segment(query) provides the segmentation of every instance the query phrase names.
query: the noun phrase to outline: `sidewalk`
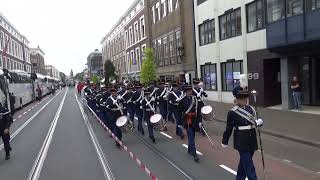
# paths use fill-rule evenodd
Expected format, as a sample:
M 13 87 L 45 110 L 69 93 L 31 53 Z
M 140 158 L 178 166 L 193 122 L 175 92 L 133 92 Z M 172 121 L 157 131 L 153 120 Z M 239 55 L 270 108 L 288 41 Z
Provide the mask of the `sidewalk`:
M 320 148 L 320 115 L 302 113 L 298 112 L 286 111 L 274 109 L 264 108 L 258 108 L 259 115 L 264 121 L 264 125 L 262 129 L 263 133 L 282 138 L 301 143 L 315 147 Z M 214 110 L 216 120 L 223 122 L 226 122 L 227 112 L 235 105 L 218 102 L 208 101 L 207 100 L 207 104 L 213 106 L 213 112 Z

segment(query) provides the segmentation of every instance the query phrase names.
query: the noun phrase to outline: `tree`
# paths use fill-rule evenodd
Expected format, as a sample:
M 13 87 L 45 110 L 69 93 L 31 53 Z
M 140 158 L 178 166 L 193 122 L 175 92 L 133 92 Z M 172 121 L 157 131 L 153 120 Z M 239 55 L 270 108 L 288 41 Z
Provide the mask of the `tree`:
M 142 66 L 141 71 L 141 79 L 142 83 L 146 85 L 147 84 L 150 82 L 155 80 L 156 78 L 156 71 L 155 67 L 154 58 L 153 50 L 150 48 L 146 48 L 144 52 L 145 56 L 145 59 L 144 57 Z
M 99 77 L 97 75 L 93 75 L 91 79 L 91 80 L 93 83 L 95 85 L 99 84 Z
M 72 79 L 74 77 L 73 70 L 71 68 L 70 77 Z
M 78 73 L 75 75 L 75 79 L 80 80 L 78 81 L 83 81 L 84 73 L 85 72 L 80 72 L 82 73 Z
M 116 77 L 115 71 L 116 69 L 112 62 L 109 60 L 107 60 L 104 65 L 104 71 L 105 75 L 104 73 L 105 78 L 105 82 L 108 82 L 110 77 Z
M 66 81 L 66 75 L 62 72 L 59 73 L 60 75 L 61 82 L 65 83 Z

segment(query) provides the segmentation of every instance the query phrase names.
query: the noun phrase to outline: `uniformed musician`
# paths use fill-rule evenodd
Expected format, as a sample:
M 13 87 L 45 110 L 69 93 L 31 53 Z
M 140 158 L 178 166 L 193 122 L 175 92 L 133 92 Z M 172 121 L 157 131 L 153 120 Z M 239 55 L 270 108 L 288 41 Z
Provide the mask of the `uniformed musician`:
M 110 86 L 106 86 L 104 90 L 103 89 L 102 97 L 99 102 L 101 108 L 102 118 L 103 123 L 111 130 L 112 129 L 110 125 L 110 121 L 107 108 L 106 109 L 106 104 L 108 99 L 111 95 L 110 90 L 111 87 Z
M 141 85 L 140 84 L 136 84 L 138 85 L 135 85 L 135 93 L 133 93 L 132 101 L 134 105 L 134 107 L 135 113 L 138 119 L 138 131 L 141 132 L 142 135 L 144 135 L 144 129 L 142 124 L 143 118 L 143 111 L 140 107 L 140 102 L 143 98 L 143 94 Z
M 121 141 L 122 137 L 122 132 L 121 130 L 116 124 L 117 119 L 123 115 L 122 108 L 119 103 L 117 97 L 117 90 L 114 88 L 110 88 L 110 91 L 111 95 L 107 100 L 106 107 L 108 110 L 109 111 L 110 125 L 113 128 L 111 129 L 114 135 Z M 120 148 L 120 144 L 116 141 L 116 145 L 119 149 Z
M 159 82 L 158 88 L 156 92 L 156 101 L 159 108 L 159 111 L 163 118 L 166 118 L 167 116 L 167 102 L 164 98 L 165 95 L 167 91 L 167 89 L 168 88 L 164 87 L 164 82 L 160 81 L 162 82 Z
M 197 119 L 202 121 L 203 117 L 202 116 L 201 109 L 205 104 L 203 100 L 203 97 L 207 97 L 207 95 L 205 91 L 204 92 L 203 88 L 199 87 L 200 80 L 198 79 L 194 79 L 193 82 L 193 95 L 196 96 L 198 103 L 198 110 L 196 110 L 200 113 L 197 113 Z M 205 135 L 205 134 L 202 129 L 199 129 L 201 133 L 202 133 L 204 137 Z
M 256 134 L 256 126 L 262 126 L 264 122 L 260 119 L 256 121 L 256 114 L 255 109 L 251 106 L 247 105 L 248 102 L 249 92 L 243 88 L 239 86 L 233 90 L 233 94 L 236 99 L 236 106 L 229 111 L 227 117 L 227 123 L 225 132 L 223 133 L 222 146 L 224 148 L 228 147 L 228 142 L 233 130 L 234 134 L 234 148 L 239 151 L 240 159 L 236 180 L 245 180 L 247 176 L 248 180 L 256 180 L 257 178 L 255 169 L 254 164 L 252 160 L 254 153 L 258 148 Z
M 197 118 L 197 114 L 198 104 L 197 97 L 193 96 L 193 90 L 191 86 L 185 86 L 184 89 L 186 93 L 186 95 L 180 102 L 181 109 L 182 111 L 184 124 L 187 130 L 188 142 L 188 153 L 193 157 L 195 162 L 199 162 L 199 158 L 197 154 L 196 155 L 195 135 L 195 131 L 201 124 L 202 126 L 202 120 Z
M 9 160 L 10 158 L 10 150 L 11 152 L 10 139 L 9 130 L 11 125 L 13 121 L 12 118 L 9 113 L 10 113 L 8 109 L 4 107 L 0 104 L 0 135 L 2 138 L 6 155 L 5 156 L 5 160 Z
M 128 85 L 126 88 L 127 90 L 125 94 L 123 95 L 122 100 L 123 98 L 123 103 L 129 116 L 130 123 L 132 126 L 133 129 L 134 127 L 134 105 L 132 101 L 133 94 L 134 94 L 132 90 L 133 89 L 131 85 Z
M 184 138 L 183 129 L 182 115 L 181 111 L 179 107 L 179 103 L 183 97 L 182 98 L 183 94 L 179 89 L 179 85 L 175 83 L 173 83 L 172 86 L 172 90 L 169 95 L 169 109 L 170 109 L 172 113 L 172 117 L 176 123 L 176 135 L 177 135 L 182 139 Z
M 151 97 L 151 93 L 148 89 L 144 91 L 144 96 L 145 96 L 141 102 L 141 109 L 143 109 L 143 114 L 144 120 L 147 124 L 148 128 L 149 138 L 153 141 L 151 142 L 155 143 L 155 139 L 153 129 L 153 125 L 150 121 L 150 117 L 154 114 L 155 114 L 155 99 L 152 95 Z

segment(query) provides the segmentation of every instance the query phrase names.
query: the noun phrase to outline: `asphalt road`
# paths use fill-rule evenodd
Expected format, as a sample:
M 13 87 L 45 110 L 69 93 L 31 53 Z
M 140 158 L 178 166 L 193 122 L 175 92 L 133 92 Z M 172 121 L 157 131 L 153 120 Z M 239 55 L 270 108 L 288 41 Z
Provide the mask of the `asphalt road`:
M 230 147 L 224 150 L 220 147 L 221 131 L 223 124 L 214 124 L 214 128 L 209 128 L 211 124 L 205 123 L 209 130 L 209 135 L 213 138 L 215 145 L 213 150 L 209 144 L 207 139 L 197 134 L 197 146 L 200 159 L 200 163 L 195 163 L 187 153 L 187 148 L 182 144 L 187 144 L 187 140 L 181 140 L 174 135 L 174 125 L 170 123 L 168 132 L 155 132 L 156 144 L 151 142 L 147 134 L 143 137 L 136 130 L 123 135 L 123 143 L 129 150 L 116 148 L 114 141 L 87 107 L 85 101 L 80 97 L 75 96 L 74 89 L 64 89 L 54 95 L 49 95 L 40 102 L 34 102 L 17 112 L 14 117 L 15 121 L 11 128 L 12 158 L 8 161 L 4 161 L 4 152 L 1 142 L 0 151 L 0 179 L 34 180 L 38 179 L 45 180 L 74 180 L 133 179 L 139 180 L 150 179 L 149 171 L 159 179 L 178 180 L 192 179 L 207 180 L 224 180 L 235 179 L 235 172 L 238 162 L 238 154 Z M 292 163 L 283 160 L 287 154 L 294 157 L 294 150 L 282 150 L 288 148 L 294 148 L 300 153 L 306 151 L 305 158 L 310 159 L 317 150 L 292 144 L 270 137 L 265 137 L 267 149 L 266 159 L 268 179 L 277 180 L 290 179 L 319 180 L 320 176 L 317 172 L 318 162 L 314 162 L 311 168 L 305 167 L 303 163 Z M 261 155 L 257 152 L 254 159 L 259 177 L 262 178 Z M 292 160 L 299 162 L 305 159 L 300 155 Z M 281 154 L 280 158 L 276 155 Z

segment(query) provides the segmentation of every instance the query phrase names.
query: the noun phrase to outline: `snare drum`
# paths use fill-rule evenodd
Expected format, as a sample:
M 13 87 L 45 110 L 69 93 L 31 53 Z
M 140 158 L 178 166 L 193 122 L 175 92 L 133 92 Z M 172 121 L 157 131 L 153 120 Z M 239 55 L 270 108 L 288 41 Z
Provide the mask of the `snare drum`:
M 212 118 L 214 117 L 213 110 L 212 106 L 205 106 L 201 108 L 201 112 L 203 116 L 203 119 L 206 121 L 213 120 Z
M 130 124 L 128 119 L 127 116 L 122 116 L 118 118 L 116 122 L 116 126 L 120 128 L 122 131 L 127 132 L 131 129 L 131 124 Z
M 154 128 L 154 129 L 159 131 L 163 129 L 165 125 L 163 122 L 163 119 L 161 114 L 155 114 L 150 117 L 150 122 L 153 124 Z

